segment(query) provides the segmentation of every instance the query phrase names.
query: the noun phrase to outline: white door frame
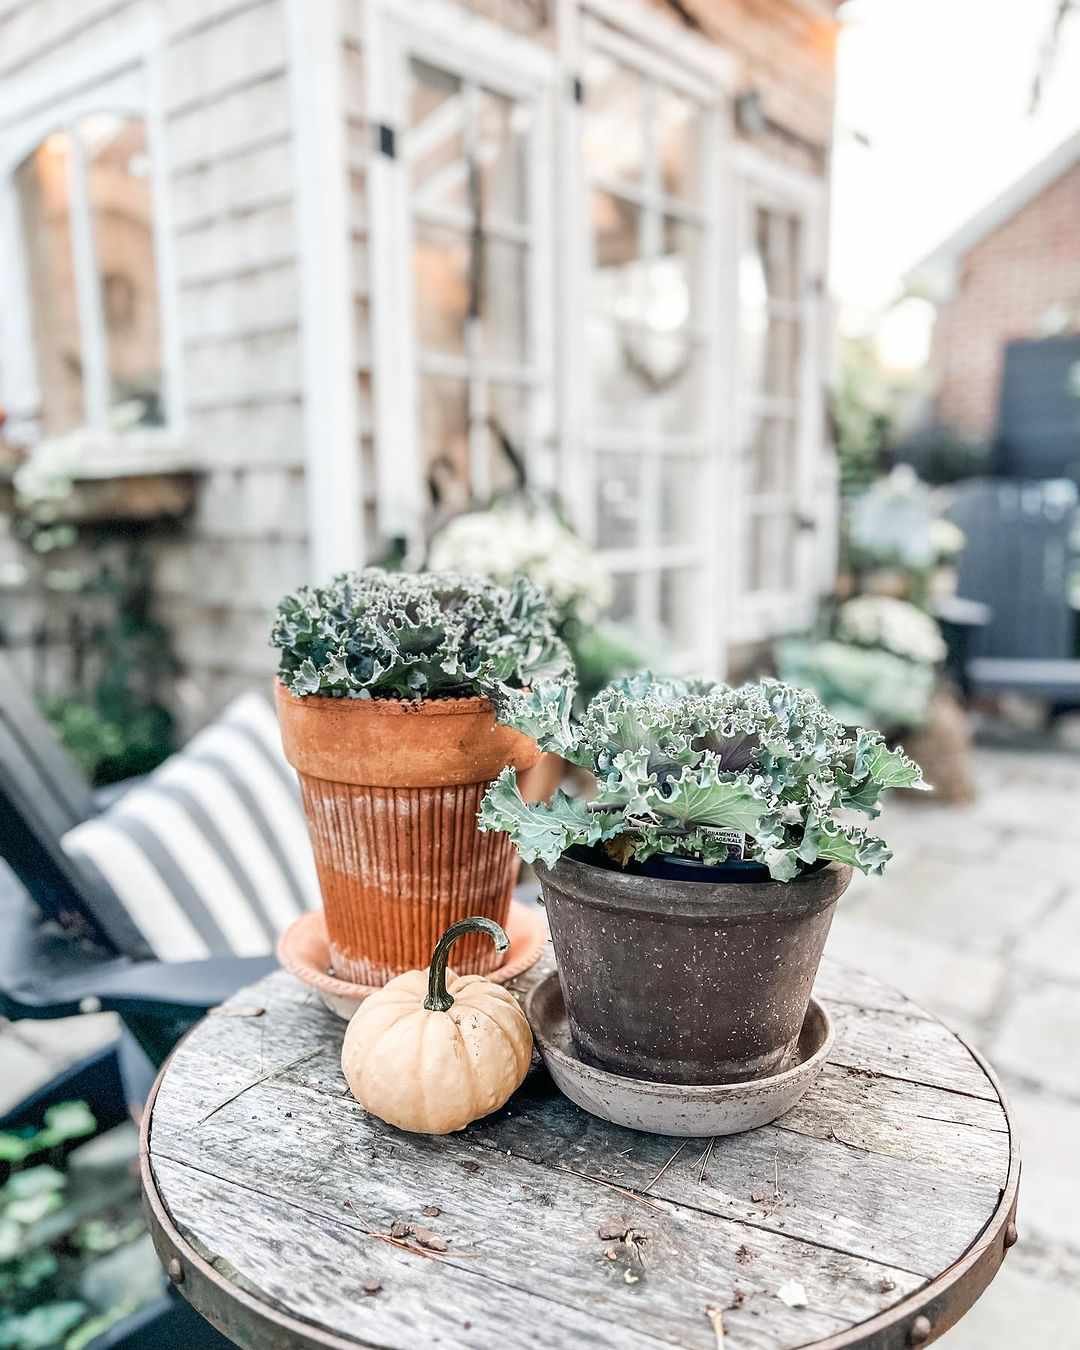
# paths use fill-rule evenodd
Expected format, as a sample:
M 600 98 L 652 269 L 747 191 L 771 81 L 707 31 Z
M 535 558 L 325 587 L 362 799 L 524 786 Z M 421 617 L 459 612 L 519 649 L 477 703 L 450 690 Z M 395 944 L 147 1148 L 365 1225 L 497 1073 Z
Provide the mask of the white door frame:
M 827 263 L 826 224 L 827 187 L 823 179 L 782 164 L 747 145 L 739 145 L 734 156 L 737 245 L 736 266 L 748 247 L 753 208 L 762 205 L 796 215 L 801 223 L 800 268 L 803 280 L 799 319 L 801 341 L 798 373 L 796 475 L 790 498 L 795 535 L 794 588 L 749 593 L 747 573 L 750 503 L 764 499 L 751 493 L 747 442 L 752 429 L 755 398 L 741 376 L 737 377 L 732 434 L 739 458 L 735 475 L 740 506 L 736 527 L 737 551 L 735 569 L 737 602 L 732 611 L 732 637 L 743 642 L 760 640 L 810 625 L 816 608 L 819 573 L 818 554 L 825 545 L 819 497 L 819 452 L 824 431 L 824 396 L 827 354 L 821 324 Z

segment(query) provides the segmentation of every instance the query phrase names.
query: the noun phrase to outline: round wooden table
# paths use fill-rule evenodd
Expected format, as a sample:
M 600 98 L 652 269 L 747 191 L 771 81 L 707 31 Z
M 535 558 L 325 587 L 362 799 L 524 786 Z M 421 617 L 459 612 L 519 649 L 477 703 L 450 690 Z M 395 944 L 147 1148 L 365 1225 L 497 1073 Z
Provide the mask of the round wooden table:
M 302 1347 L 616 1347 L 620 1350 L 777 1350 L 781 1347 L 898 1347 L 928 1343 L 948 1329 L 982 1293 L 1014 1240 L 1019 1160 L 1009 1116 L 991 1071 L 957 1036 L 901 995 L 856 971 L 826 961 L 816 988 L 838 1026 L 832 1059 L 809 1095 L 777 1124 L 736 1137 L 682 1141 L 632 1132 L 592 1118 L 559 1095 L 539 1065 L 505 1109 L 456 1136 L 409 1136 L 367 1115 L 351 1097 L 339 1069 L 343 1025 L 287 974 L 278 973 L 242 992 L 192 1030 L 163 1069 L 144 1117 L 143 1179 L 157 1253 L 182 1294 L 223 1333 L 248 1350 Z M 519 994 L 551 967 L 547 956 L 514 984 Z

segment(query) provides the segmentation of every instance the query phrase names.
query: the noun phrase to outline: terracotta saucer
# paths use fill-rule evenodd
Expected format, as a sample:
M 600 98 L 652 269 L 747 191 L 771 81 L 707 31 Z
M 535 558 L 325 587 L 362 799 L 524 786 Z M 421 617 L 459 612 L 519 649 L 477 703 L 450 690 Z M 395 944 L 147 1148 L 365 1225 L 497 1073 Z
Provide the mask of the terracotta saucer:
M 299 917 L 280 936 L 277 947 L 277 956 L 283 968 L 317 992 L 328 1009 L 347 1021 L 362 1001 L 378 987 L 352 983 L 330 974 L 330 954 L 323 910 L 316 910 Z M 529 969 L 539 958 L 548 937 L 547 920 L 542 910 L 512 900 L 506 928 L 511 944 L 503 964 L 485 977 L 496 983 L 505 983 Z
M 704 1137 L 740 1133 L 772 1122 L 795 1105 L 817 1079 L 832 1049 L 835 1032 L 828 1012 L 817 999 L 811 999 L 798 1044 L 784 1070 L 747 1082 L 710 1085 L 681 1085 L 628 1078 L 589 1064 L 580 1059 L 572 1037 L 557 973 L 553 973 L 531 989 L 523 1004 L 546 1067 L 559 1090 L 584 1110 L 614 1124 L 646 1132 L 683 1137 Z

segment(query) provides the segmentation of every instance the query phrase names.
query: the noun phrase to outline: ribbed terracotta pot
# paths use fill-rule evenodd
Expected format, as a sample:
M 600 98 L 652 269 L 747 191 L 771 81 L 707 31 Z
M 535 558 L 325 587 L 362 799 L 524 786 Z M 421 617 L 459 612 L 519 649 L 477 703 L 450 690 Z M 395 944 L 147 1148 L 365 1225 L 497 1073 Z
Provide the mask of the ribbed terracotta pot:
M 405 970 L 426 967 L 438 938 L 450 924 L 475 914 L 506 924 L 519 859 L 506 834 L 479 832 L 475 819 L 486 787 L 508 763 L 523 771 L 538 761 L 540 751 L 528 737 L 496 722 L 492 705 L 484 698 L 434 699 L 419 702 L 294 696 L 278 681 L 275 690 L 284 752 L 298 774 L 323 900 L 333 968 L 337 975 L 359 984 L 380 985 Z M 500 959 L 481 934 L 468 934 L 455 946 L 454 967 L 458 973 L 489 974 Z

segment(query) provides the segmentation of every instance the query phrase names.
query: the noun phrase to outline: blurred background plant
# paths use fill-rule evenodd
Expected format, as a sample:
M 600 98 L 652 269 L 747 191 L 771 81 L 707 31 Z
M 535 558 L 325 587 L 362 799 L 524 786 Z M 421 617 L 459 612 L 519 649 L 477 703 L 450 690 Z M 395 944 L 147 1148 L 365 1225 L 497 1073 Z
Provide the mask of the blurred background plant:
M 0 1168 L 8 1174 L 0 1187 L 0 1346 L 5 1350 L 80 1350 L 101 1333 L 160 1294 L 160 1276 L 141 1213 L 138 1183 L 132 1167 L 135 1149 L 134 1129 L 125 1124 L 94 1138 L 98 1123 L 84 1101 L 69 1101 L 47 1109 L 42 1127 L 0 1132 Z
M 864 596 L 837 606 L 823 605 L 818 630 L 809 636 L 788 638 L 776 644 L 776 662 L 781 679 L 814 690 L 838 719 L 847 725 L 872 727 L 891 737 L 924 725 L 928 718 L 939 667 L 947 652 L 935 620 L 908 602 L 886 596 Z
M 849 501 L 844 516 L 841 541 L 841 573 L 838 583 L 838 593 L 854 595 L 866 592 L 889 595 L 927 607 L 935 596 L 949 590 L 955 577 L 951 567 L 966 543 L 963 534 L 945 515 L 946 499 L 936 494 L 908 465 L 898 465 Z
M 43 494 L 33 498 L 23 496 L 14 529 L 25 550 L 26 572 L 41 602 L 41 617 L 35 622 L 8 625 L 0 619 L 0 646 L 22 656 L 40 675 L 29 682 L 41 707 L 63 743 L 95 786 L 102 786 L 150 771 L 176 748 L 176 722 L 169 705 L 169 687 L 177 669 L 170 632 L 154 615 L 153 570 L 144 530 L 125 522 L 76 524 L 61 516 L 71 481 L 51 474 L 47 482 L 33 483 Z

